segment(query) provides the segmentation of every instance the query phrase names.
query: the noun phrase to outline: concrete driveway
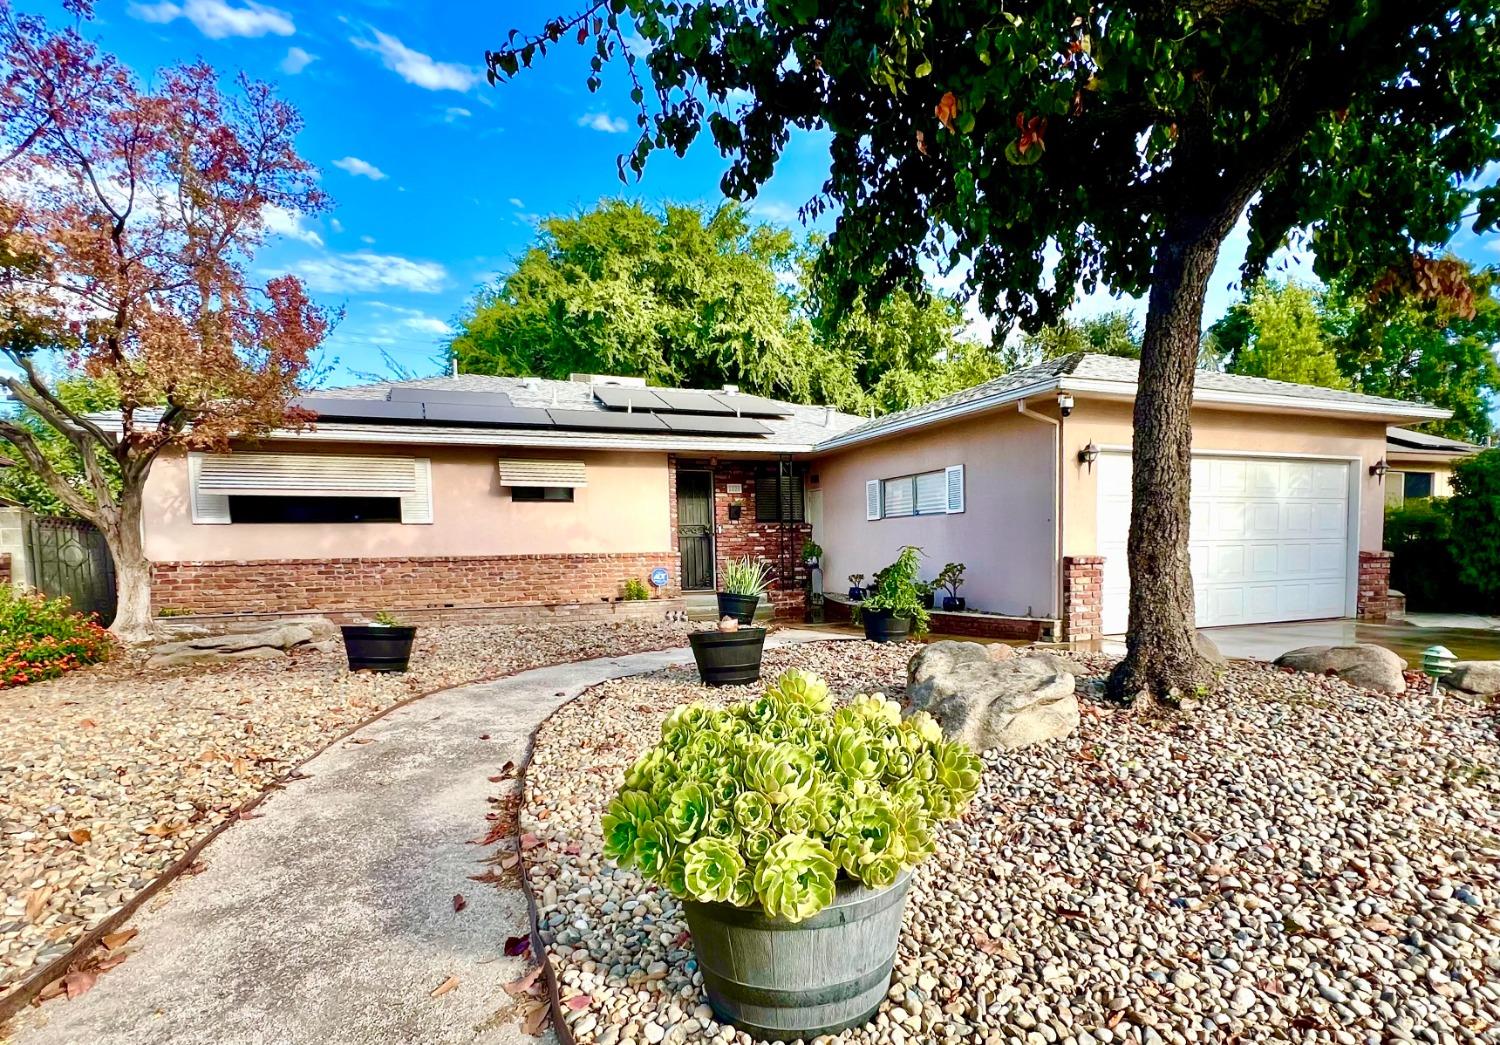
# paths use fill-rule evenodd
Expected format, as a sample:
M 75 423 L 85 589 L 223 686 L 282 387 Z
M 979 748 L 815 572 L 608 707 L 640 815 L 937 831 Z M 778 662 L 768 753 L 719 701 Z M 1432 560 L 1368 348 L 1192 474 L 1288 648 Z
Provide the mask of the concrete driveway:
M 1405 622 L 1379 624 L 1348 619 L 1208 628 L 1203 631 L 1227 657 L 1272 660 L 1290 650 L 1309 645 L 1339 645 L 1369 642 L 1389 648 L 1412 664 L 1419 663 L 1422 651 L 1433 645 L 1445 645 L 1463 660 L 1500 660 L 1500 619 L 1469 615 L 1411 614 Z M 1104 650 L 1124 653 L 1123 637 L 1105 639 Z
M 523 765 L 534 728 L 556 707 L 605 679 L 651 671 L 693 659 L 688 649 L 678 649 L 561 665 L 437 693 L 393 712 L 311 760 L 300 779 L 272 795 L 203 852 L 206 871 L 177 881 L 134 920 L 136 953 L 76 1001 L 54 1001 L 22 1013 L 14 1026 L 17 1045 L 76 1043 L 301 1043 L 478 1042 L 517 1045 L 556 1041 L 525 1036 L 504 985 L 525 973 L 530 961 L 502 955 L 505 938 L 530 932 L 523 892 L 469 879 L 490 869 L 496 847 L 475 844 L 486 832 L 492 796 L 517 784 L 491 781 L 507 762 Z M 768 646 L 820 637 L 788 630 L 771 637 Z M 453 976 L 458 985 L 434 998 L 432 993 Z M 455 893 L 466 900 L 455 912 Z

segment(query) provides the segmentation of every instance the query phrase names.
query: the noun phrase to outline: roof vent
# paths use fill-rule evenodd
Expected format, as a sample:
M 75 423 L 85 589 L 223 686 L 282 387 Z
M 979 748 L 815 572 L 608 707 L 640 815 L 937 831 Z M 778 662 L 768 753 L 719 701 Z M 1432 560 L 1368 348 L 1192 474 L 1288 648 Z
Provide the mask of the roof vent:
M 596 385 L 645 388 L 647 383 L 644 377 L 635 377 L 580 373 L 571 373 L 569 381 Z
M 722 388 L 723 393 L 734 395 L 740 392 L 739 386 L 734 384 L 725 384 Z

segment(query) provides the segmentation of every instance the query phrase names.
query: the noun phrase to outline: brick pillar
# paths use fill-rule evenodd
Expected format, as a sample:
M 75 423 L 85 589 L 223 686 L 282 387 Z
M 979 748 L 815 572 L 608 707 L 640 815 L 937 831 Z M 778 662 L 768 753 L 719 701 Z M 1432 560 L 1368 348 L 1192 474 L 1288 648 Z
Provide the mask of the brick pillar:
M 1078 642 L 1094 640 L 1102 637 L 1102 572 L 1105 559 L 1101 556 L 1070 556 L 1063 559 L 1063 629 L 1065 641 Z
M 1389 615 L 1390 601 L 1390 574 L 1392 553 L 1388 551 L 1363 551 L 1359 551 L 1359 570 L 1356 611 L 1358 619 L 1373 621 L 1385 621 Z
M 12 570 L 12 558 L 9 552 L 0 553 L 0 585 L 9 586 L 13 583 Z

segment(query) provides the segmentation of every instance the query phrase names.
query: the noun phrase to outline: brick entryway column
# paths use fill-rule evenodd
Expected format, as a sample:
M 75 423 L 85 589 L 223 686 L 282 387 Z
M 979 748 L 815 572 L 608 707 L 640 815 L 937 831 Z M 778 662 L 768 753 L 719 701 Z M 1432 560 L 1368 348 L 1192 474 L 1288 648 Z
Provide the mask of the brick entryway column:
M 1102 573 L 1105 560 L 1103 556 L 1070 556 L 1063 559 L 1063 624 L 1064 640 L 1072 642 L 1090 641 L 1102 637 Z
M 1363 551 L 1359 551 L 1359 570 L 1356 611 L 1358 619 L 1373 621 L 1385 621 L 1389 615 L 1390 596 L 1390 576 L 1392 553 L 1386 550 Z

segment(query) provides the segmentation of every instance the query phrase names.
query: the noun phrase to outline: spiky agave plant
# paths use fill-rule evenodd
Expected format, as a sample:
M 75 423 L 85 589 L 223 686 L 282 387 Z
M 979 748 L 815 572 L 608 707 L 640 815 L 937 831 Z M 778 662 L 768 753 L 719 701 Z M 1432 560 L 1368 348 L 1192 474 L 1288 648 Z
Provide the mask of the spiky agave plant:
M 783 674 L 760 698 L 724 710 L 691 705 L 677 709 L 664 723 L 661 741 L 634 763 L 602 820 L 605 855 L 619 865 L 633 867 L 680 898 L 758 908 L 773 916 L 799 922 L 832 903 L 840 876 L 882 889 L 932 853 L 935 826 L 960 816 L 979 789 L 982 763 L 965 745 L 946 741 L 936 722 L 923 711 L 903 719 L 898 704 L 879 695 L 863 695 L 835 711 L 827 685 L 816 675 L 794 670 Z
M 727 563 L 724 570 L 724 593 L 748 597 L 757 597 L 764 593 L 769 586 L 770 578 L 770 570 L 768 564 L 747 556 Z

